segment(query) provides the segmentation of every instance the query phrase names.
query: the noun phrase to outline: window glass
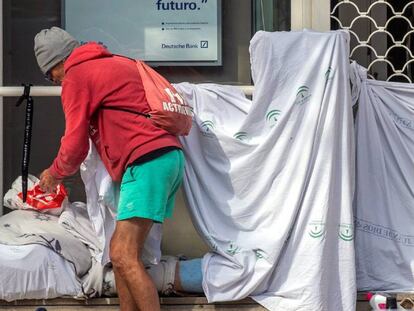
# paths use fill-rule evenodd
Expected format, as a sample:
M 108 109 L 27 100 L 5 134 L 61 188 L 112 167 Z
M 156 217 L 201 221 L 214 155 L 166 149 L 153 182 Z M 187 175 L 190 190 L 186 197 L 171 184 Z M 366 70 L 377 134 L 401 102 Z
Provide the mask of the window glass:
M 254 0 L 255 23 L 254 21 L 255 31 L 263 30 L 266 31 L 286 31 L 290 30 L 291 22 L 290 24 L 291 19 L 290 16 L 291 0 Z

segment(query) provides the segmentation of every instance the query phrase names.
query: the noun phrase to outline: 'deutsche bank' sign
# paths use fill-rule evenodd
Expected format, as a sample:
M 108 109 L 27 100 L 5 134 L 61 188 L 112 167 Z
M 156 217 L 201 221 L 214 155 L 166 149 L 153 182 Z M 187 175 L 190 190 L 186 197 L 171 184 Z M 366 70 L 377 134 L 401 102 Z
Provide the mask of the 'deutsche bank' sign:
M 188 1 L 150 0 L 66 0 L 64 4 L 64 28 L 81 42 L 93 41 L 100 42 L 106 46 L 114 53 L 153 62 L 193 62 L 220 63 L 220 56 L 221 26 L 219 0 L 192 0 Z

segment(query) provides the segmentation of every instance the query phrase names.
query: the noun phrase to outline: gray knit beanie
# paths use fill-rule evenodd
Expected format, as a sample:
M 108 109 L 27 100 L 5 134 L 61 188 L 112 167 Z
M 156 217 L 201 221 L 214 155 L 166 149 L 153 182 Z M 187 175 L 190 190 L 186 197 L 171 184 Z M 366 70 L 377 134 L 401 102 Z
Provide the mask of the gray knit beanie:
M 53 68 L 57 64 L 65 59 L 71 54 L 73 50 L 79 46 L 79 42 L 74 39 L 69 33 L 62 29 L 57 27 L 53 27 L 49 29 L 43 29 L 35 36 L 34 41 L 34 50 L 38 65 L 43 73 L 45 74 Z

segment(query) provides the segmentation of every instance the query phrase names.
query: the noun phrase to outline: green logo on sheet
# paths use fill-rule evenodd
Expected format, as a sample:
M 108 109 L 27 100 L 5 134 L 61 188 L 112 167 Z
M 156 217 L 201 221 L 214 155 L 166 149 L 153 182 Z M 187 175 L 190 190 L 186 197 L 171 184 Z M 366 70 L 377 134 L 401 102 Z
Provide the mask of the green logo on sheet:
M 214 122 L 210 120 L 205 120 L 207 121 L 203 121 L 200 126 L 202 134 L 208 136 L 208 135 L 212 135 L 214 134 L 215 126 Z
M 414 130 L 414 121 L 407 118 L 404 118 L 399 116 L 393 112 L 389 112 L 389 114 L 392 118 L 396 125 L 400 126 L 398 127 L 403 127 L 409 129 Z
M 323 237 L 325 233 L 325 223 L 324 223 L 320 221 L 313 221 L 308 224 L 308 228 L 309 227 L 308 233 L 311 237 L 316 239 L 319 238 Z
M 235 242 L 230 242 L 230 243 L 226 251 L 226 253 L 232 256 L 233 256 L 238 253 L 240 252 L 241 248 L 235 244 L 233 243 Z
M 234 134 L 233 137 L 238 140 L 242 141 L 246 141 L 248 140 L 248 136 L 247 132 L 238 132 Z
M 256 256 L 256 258 L 257 260 L 265 258 L 265 252 L 263 250 L 259 249 L 254 249 L 256 250 L 253 250 Z
M 296 95 L 295 104 L 300 105 L 302 105 L 308 102 L 310 102 L 309 101 L 311 97 L 311 93 L 309 87 L 308 87 L 304 85 L 300 87 L 299 88 Z
M 343 223 L 339 225 L 339 233 L 338 231 L 339 238 L 345 241 L 352 241 L 354 238 L 354 229 L 352 224 L 345 224 Z
M 270 110 L 266 115 L 266 122 L 272 127 L 277 124 L 278 119 L 281 113 L 281 111 L 277 109 L 272 109 L 274 110 Z

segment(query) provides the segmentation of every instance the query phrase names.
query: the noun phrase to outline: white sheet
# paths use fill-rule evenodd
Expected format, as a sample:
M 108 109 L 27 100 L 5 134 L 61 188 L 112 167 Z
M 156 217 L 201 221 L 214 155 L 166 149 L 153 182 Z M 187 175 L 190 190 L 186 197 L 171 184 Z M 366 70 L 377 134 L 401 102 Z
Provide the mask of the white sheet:
M 356 298 L 354 257 L 352 201 L 353 189 L 353 131 L 348 69 L 348 34 L 343 32 L 318 33 L 306 31 L 296 32 L 256 33 L 250 44 L 252 70 L 255 86 L 253 101 L 249 102 L 237 89 L 225 86 L 180 84 L 175 85 L 194 108 L 195 122 L 190 135 L 182 139 L 186 156 L 186 167 L 184 185 L 191 213 L 197 229 L 213 250 L 203 258 L 203 287 L 209 301 L 237 300 L 250 295 L 269 310 L 354 310 Z
M 117 209 L 116 202 L 118 194 L 115 187 L 114 187 L 111 179 L 97 153 L 92 143 L 90 141 L 90 148 L 88 156 L 81 165 L 80 169 L 81 177 L 85 186 L 87 205 L 87 211 L 93 227 L 100 244 L 99 247 L 102 251 L 97 254 L 95 258 L 99 262 L 105 264 L 109 262 L 109 242 L 115 228 L 116 211 Z
M 94 258 L 98 256 L 102 253 L 101 245 L 93 228 L 87 212 L 86 204 L 82 202 L 73 202 L 67 206 L 60 216 L 59 215 L 58 223 L 64 227 L 66 231 L 70 233 L 76 238 L 86 245 Z
M 88 215 L 86 204 L 81 202 L 74 202 L 67 206 L 60 216 L 58 222 L 70 233 L 81 242 L 85 244 L 88 248 L 92 257 L 92 264 L 87 274 L 83 276 L 81 281 L 83 290 L 81 295 L 78 297 L 88 298 L 99 297 L 103 295 L 110 296 L 116 293 L 115 285 L 115 281 L 111 265 L 104 265 L 96 260 L 96 257 L 102 256 L 102 250 L 100 247 L 101 244 L 98 239 Z
M 355 205 L 357 280 L 358 290 L 397 291 L 414 291 L 414 150 L 414 88 L 413 84 L 376 81 L 367 79 L 366 70 L 355 63 L 351 65 L 355 96 L 359 95 L 359 103 L 356 128 L 357 164 Z

